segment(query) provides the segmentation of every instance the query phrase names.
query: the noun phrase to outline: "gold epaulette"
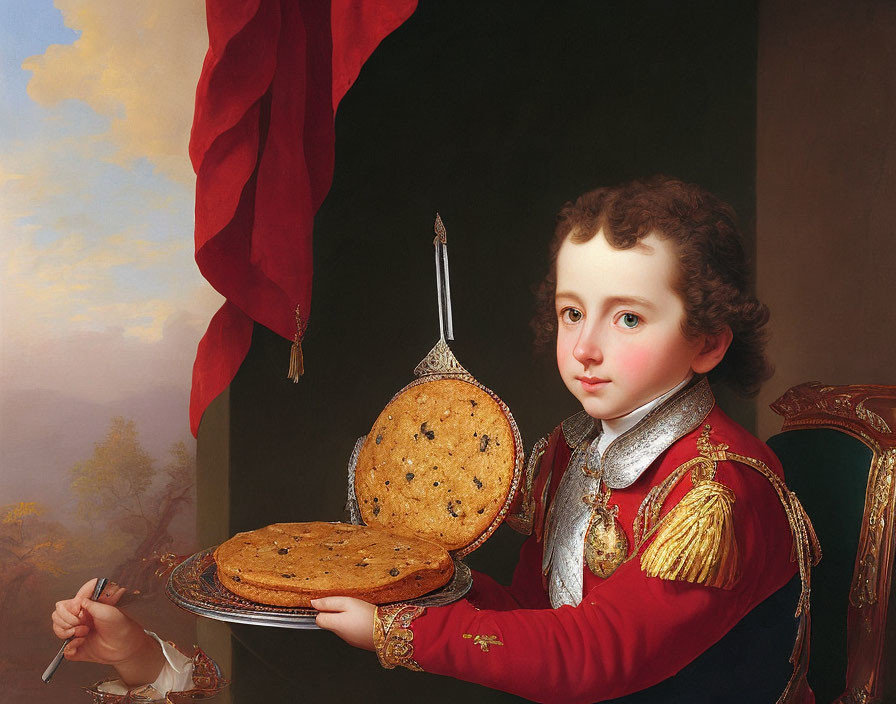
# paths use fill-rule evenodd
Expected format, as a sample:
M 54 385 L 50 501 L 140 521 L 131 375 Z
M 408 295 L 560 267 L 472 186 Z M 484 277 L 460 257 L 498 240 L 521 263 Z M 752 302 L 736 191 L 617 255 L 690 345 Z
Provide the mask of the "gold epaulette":
M 762 474 L 774 488 L 783 506 L 794 537 L 793 558 L 798 561 L 803 584 L 797 615 L 808 606 L 809 566 L 820 560 L 820 548 L 813 529 L 797 497 L 788 490 L 783 480 L 762 461 L 731 452 L 726 444 L 710 443 L 711 428 L 707 424 L 697 441 L 699 455 L 678 467 L 664 482 L 653 489 L 646 498 L 635 527 L 641 544 L 654 536 L 653 541 L 641 555 L 641 565 L 646 574 L 665 579 L 685 581 L 723 588 L 732 588 L 740 574 L 740 558 L 733 522 L 734 493 L 730 488 L 714 480 L 718 462 L 729 460 L 751 467 Z M 675 485 L 690 471 L 693 487 L 666 516 L 657 521 L 663 503 Z
M 641 556 L 641 565 L 646 574 L 663 579 L 685 581 L 721 588 L 732 588 L 740 574 L 740 560 L 733 519 L 734 492 L 728 487 L 714 480 L 718 461 L 725 458 L 726 445 L 712 445 L 709 440 L 710 427 L 706 426 L 697 441 L 699 456 L 679 466 L 648 500 L 653 499 L 654 509 L 645 515 L 649 518 L 658 516 L 661 506 L 677 482 L 690 470 L 693 487 L 669 513 L 645 535 L 645 540 L 655 533 L 655 538 Z

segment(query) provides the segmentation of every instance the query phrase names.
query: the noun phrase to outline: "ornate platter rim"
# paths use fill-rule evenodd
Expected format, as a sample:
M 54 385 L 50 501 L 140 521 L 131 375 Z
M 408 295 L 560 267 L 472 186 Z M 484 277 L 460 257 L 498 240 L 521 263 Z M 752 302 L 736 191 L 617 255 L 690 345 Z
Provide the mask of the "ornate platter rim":
M 317 629 L 315 618 L 318 612 L 312 609 L 281 607 L 257 604 L 244 599 L 228 591 L 217 579 L 213 554 L 217 546 L 213 546 L 196 553 L 176 567 L 172 572 L 167 583 L 166 594 L 170 600 L 182 609 L 207 618 L 234 623 L 296 629 Z M 421 597 L 403 602 L 408 604 L 427 607 L 447 605 L 463 597 L 472 586 L 472 576 L 469 566 L 455 558 L 455 571 L 452 580 L 444 586 Z

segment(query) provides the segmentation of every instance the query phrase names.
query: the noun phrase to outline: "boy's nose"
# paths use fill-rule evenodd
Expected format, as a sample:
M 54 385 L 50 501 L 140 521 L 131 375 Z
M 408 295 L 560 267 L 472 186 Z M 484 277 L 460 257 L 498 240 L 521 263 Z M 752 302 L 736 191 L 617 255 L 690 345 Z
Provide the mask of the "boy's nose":
M 599 364 L 603 359 L 602 349 L 595 330 L 583 329 L 573 350 L 573 357 L 586 368 L 591 364 Z

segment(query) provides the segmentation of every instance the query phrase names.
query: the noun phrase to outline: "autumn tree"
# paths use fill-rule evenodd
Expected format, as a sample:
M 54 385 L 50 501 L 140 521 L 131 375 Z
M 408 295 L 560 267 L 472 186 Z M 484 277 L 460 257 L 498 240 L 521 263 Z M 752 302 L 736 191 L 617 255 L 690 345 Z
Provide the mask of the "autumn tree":
M 0 588 L 0 632 L 6 632 L 10 624 L 10 617 L 18 612 L 18 599 L 24 587 L 40 575 L 59 575 L 63 573 L 62 554 L 68 542 L 65 530 L 57 523 L 45 520 L 42 516 L 46 510 L 38 502 L 19 502 L 0 508 Z
M 110 576 L 133 591 L 148 593 L 159 587 L 154 574 L 159 565 L 159 557 L 168 550 L 174 540 L 168 529 L 172 521 L 180 510 L 191 501 L 195 475 L 195 462 L 184 443 L 176 443 L 171 449 L 172 458 L 165 467 L 162 487 L 155 488 L 157 473 L 154 460 L 141 445 L 135 421 L 120 417 L 111 418 L 109 429 L 104 440 L 95 444 L 92 458 L 73 466 L 71 473 L 71 487 L 78 500 L 78 515 L 95 526 L 102 523 L 106 529 L 113 529 L 106 539 L 108 544 L 125 549 L 127 553 Z
M 108 521 L 111 516 L 117 519 L 124 530 L 135 530 L 126 526 L 148 521 L 143 505 L 144 496 L 151 485 L 156 472 L 153 460 L 140 443 L 135 421 L 120 417 L 113 417 L 104 441 L 95 443 L 93 455 L 89 460 L 78 463 L 71 470 L 71 487 L 78 499 L 78 516 L 94 525 L 98 521 Z

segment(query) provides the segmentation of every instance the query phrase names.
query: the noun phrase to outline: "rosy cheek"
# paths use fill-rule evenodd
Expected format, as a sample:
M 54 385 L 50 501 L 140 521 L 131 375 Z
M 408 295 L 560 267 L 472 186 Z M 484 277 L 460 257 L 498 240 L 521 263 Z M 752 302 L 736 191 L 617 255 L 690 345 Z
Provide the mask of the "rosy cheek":
M 626 349 L 619 363 L 621 368 L 626 374 L 639 376 L 646 373 L 654 366 L 656 353 L 655 350 L 648 346 L 631 346 Z
M 558 335 L 556 348 L 556 352 L 558 368 L 562 370 L 570 361 L 574 361 L 573 353 L 576 339 L 573 335 L 566 335 L 561 331 Z

